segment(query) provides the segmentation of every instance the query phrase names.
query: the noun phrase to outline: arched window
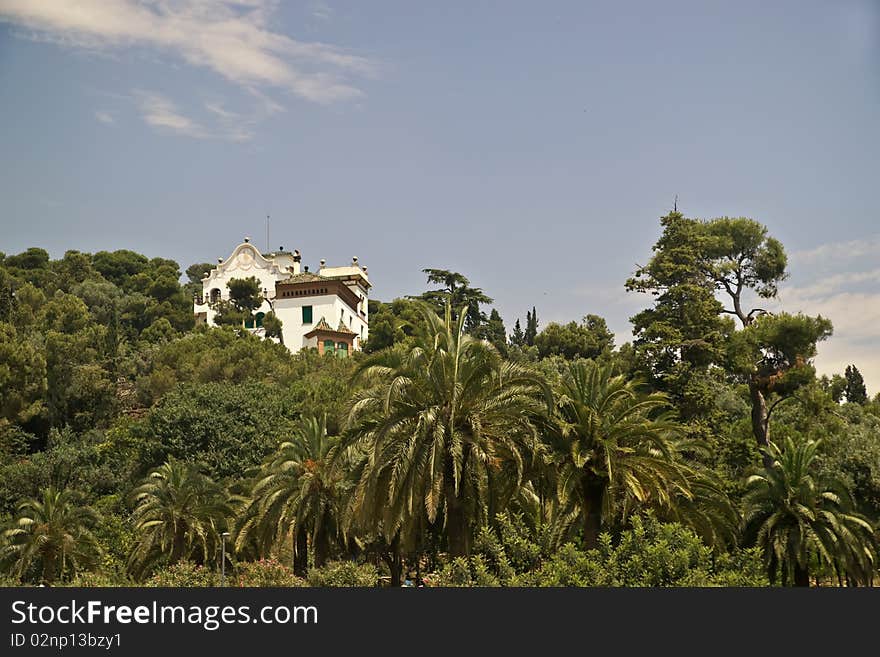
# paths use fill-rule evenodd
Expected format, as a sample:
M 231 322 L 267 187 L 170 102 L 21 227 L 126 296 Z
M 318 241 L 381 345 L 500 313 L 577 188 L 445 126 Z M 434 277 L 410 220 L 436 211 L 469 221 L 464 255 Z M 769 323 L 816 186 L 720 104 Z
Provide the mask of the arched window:
M 216 303 L 220 301 L 221 297 L 221 289 L 215 288 L 210 291 L 210 303 Z
M 266 314 L 262 312 L 258 312 L 255 317 L 255 324 L 257 328 L 259 328 L 263 326 L 263 320 Z

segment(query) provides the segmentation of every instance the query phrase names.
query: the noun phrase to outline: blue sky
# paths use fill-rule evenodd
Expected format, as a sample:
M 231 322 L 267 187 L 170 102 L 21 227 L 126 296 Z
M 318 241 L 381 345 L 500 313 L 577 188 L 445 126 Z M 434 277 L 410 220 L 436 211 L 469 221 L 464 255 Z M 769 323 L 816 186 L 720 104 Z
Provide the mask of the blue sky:
M 0 0 L 0 181 L 2 250 L 10 254 L 38 244 L 58 257 L 66 250 L 130 249 L 177 259 L 182 266 L 226 256 L 245 234 L 264 246 L 266 214 L 271 214 L 271 247 L 299 248 L 307 263 L 345 264 L 354 254 L 369 268 L 376 299 L 424 290 L 423 266 L 457 269 L 492 296 L 509 327 L 534 304 L 542 324 L 601 313 L 623 342 L 630 338 L 628 317 L 648 303 L 644 296 L 624 293 L 623 283 L 658 238 L 658 220 L 679 196 L 679 207 L 688 217 L 749 216 L 767 224 L 791 254 L 791 275 L 780 295 L 781 308 L 831 316 L 836 329 L 817 359 L 821 372 L 839 372 L 852 361 L 863 371 L 872 393 L 880 392 L 880 219 L 877 207 L 880 98 L 880 4 L 869 0 L 773 2 L 403 2 L 164 0 Z

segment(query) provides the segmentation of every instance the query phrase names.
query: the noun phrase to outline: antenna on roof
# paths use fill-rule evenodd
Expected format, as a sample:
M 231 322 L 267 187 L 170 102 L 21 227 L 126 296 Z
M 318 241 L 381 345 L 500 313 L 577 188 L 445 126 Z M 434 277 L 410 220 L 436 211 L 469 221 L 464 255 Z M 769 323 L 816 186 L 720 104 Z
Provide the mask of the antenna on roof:
M 674 198 L 674 211 L 677 212 L 677 203 L 678 195 L 676 194 Z
M 267 214 L 266 219 L 266 242 L 267 246 L 266 248 L 266 252 L 269 253 L 270 248 L 269 229 L 270 215 Z

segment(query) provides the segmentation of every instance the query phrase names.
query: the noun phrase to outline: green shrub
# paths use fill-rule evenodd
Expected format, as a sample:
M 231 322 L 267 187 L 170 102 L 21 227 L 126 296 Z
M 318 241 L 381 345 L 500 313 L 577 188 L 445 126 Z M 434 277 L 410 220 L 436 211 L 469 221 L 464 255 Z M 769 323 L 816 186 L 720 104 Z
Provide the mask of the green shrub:
M 623 532 L 615 544 L 607 534 L 602 536 L 599 549 L 584 552 L 569 543 L 538 569 L 512 578 L 510 585 L 549 586 L 607 586 L 636 587 L 715 586 L 767 586 L 768 582 L 763 572 L 760 553 L 756 550 L 740 551 L 714 558 L 712 551 L 692 530 L 677 523 L 661 523 L 654 516 L 634 517 L 631 528 Z
M 374 587 L 378 585 L 378 572 L 372 564 L 359 564 L 349 561 L 340 561 L 338 562 L 331 562 L 320 568 L 312 568 L 308 574 L 308 585 L 315 587 Z
M 307 585 L 305 580 L 296 576 L 290 568 L 273 559 L 262 559 L 254 562 L 240 562 L 235 566 L 234 573 L 230 581 L 230 585 L 240 587 L 302 587 Z
M 200 565 L 187 561 L 181 561 L 171 566 L 158 570 L 145 582 L 144 586 L 151 587 L 210 587 L 219 585 L 219 574 Z
M 529 538 L 526 528 L 517 517 L 502 514 L 496 520 L 497 528 L 482 530 L 474 544 L 474 552 L 469 559 L 458 557 L 424 578 L 430 586 L 488 586 L 653 587 L 768 586 L 759 550 L 751 549 L 716 555 L 692 530 L 678 523 L 663 523 L 651 515 L 633 518 L 632 527 L 624 531 L 615 542 L 608 533 L 601 536 L 599 549 L 585 551 L 570 542 L 553 552 L 541 547 L 543 541 Z
M 69 586 L 76 587 L 115 587 L 136 586 L 124 572 L 116 571 L 111 572 L 99 571 L 85 571 L 78 574 L 69 584 Z

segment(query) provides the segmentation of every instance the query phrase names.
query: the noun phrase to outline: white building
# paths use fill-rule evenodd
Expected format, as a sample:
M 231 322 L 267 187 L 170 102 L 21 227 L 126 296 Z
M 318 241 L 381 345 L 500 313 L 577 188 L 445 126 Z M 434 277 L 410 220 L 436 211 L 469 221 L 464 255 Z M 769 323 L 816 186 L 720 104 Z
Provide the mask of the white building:
M 263 334 L 262 320 L 265 314 L 273 310 L 282 323 L 283 344 L 294 354 L 304 347 L 315 347 L 322 354 L 329 351 L 341 355 L 359 349 L 368 336 L 368 292 L 371 286 L 367 274 L 367 268 L 359 265 L 356 256 L 348 267 L 326 267 L 323 259 L 317 272 L 309 272 L 308 266 L 301 268 L 301 257 L 299 251 L 287 252 L 282 247 L 276 253 L 262 253 L 246 238 L 225 260 L 220 259 L 217 266 L 204 276 L 202 295 L 194 300 L 194 311 L 197 323 L 214 324 L 218 303 L 229 300 L 228 282 L 232 279 L 255 277 L 259 282 L 264 300 L 252 321 L 244 325 L 257 334 Z

